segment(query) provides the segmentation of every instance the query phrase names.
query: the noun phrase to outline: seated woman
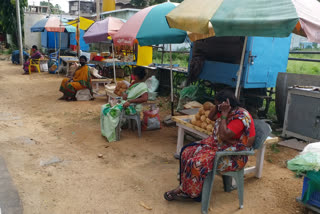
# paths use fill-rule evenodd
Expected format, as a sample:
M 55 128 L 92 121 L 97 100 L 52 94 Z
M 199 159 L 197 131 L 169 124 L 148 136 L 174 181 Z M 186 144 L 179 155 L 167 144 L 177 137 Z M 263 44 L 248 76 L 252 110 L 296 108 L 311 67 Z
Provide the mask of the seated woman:
M 58 99 L 63 100 L 72 101 L 76 100 L 75 96 L 77 91 L 86 88 L 92 91 L 91 76 L 89 67 L 86 65 L 87 59 L 85 56 L 80 56 L 79 60 L 81 66 L 77 68 L 72 78 L 64 78 L 61 84 L 60 89 L 60 90 L 63 94 L 63 96 Z
M 181 199 L 191 198 L 197 201 L 201 201 L 201 193 L 204 180 L 213 167 L 213 162 L 216 152 L 221 151 L 241 151 L 250 149 L 255 139 L 255 132 L 254 123 L 252 118 L 248 111 L 240 107 L 240 105 L 233 92 L 229 90 L 221 90 L 215 97 L 215 104 L 219 108 L 213 108 L 208 116 L 212 120 L 217 117 L 212 135 L 202 141 L 188 145 L 182 148 L 180 156 L 180 184 L 176 189 L 169 191 L 164 194 L 164 198 L 169 201 L 177 199 Z M 248 156 L 228 156 L 220 159 L 217 169 L 222 172 L 241 170 L 244 167 L 248 159 Z
M 40 52 L 38 50 L 36 45 L 33 45 L 30 53 L 30 58 L 25 62 L 23 66 L 24 72 L 23 74 L 25 75 L 30 73 L 29 72 L 30 59 L 40 59 L 42 56 Z
M 141 110 L 142 112 L 142 107 L 141 103 L 147 102 L 148 98 L 148 89 L 146 83 L 143 82 L 146 74 L 145 69 L 141 67 L 136 67 L 133 71 L 134 76 L 136 80 L 131 84 L 127 90 L 123 95 L 121 101 L 116 105 L 112 107 L 110 104 L 103 105 L 101 109 L 100 119 L 101 125 L 101 131 L 102 135 L 106 137 L 109 142 L 116 141 L 116 132 L 115 130 L 118 125 L 121 113 L 124 108 L 126 115 L 132 115 L 136 114 L 140 115 Z

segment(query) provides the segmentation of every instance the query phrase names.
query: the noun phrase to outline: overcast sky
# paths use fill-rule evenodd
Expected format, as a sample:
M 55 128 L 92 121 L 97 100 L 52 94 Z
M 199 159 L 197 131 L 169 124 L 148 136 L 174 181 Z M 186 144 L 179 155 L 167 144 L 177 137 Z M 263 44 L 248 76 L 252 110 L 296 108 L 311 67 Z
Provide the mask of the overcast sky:
M 67 0 L 50 0 L 50 4 L 51 3 L 54 5 L 59 4 L 63 11 L 68 13 L 69 11 L 69 4 Z M 34 5 L 39 6 L 40 4 L 40 2 L 41 0 L 28 0 L 28 4 L 30 5 Z M 44 0 L 42 0 L 43 2 Z M 48 1 L 46 0 L 44 1 Z

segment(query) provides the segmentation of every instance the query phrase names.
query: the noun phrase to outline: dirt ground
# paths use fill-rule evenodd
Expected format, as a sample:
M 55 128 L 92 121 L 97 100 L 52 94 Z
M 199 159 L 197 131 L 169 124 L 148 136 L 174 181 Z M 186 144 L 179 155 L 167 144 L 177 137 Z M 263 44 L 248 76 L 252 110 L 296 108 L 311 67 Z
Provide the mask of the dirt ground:
M 100 213 L 118 214 L 145 213 L 163 214 L 170 213 L 200 213 L 201 204 L 196 202 L 168 202 L 163 199 L 163 193 L 177 186 L 178 161 L 173 158 L 176 145 L 177 133 L 177 127 L 164 127 L 160 130 L 143 132 L 142 137 L 138 138 L 137 133 L 127 130 L 122 131 L 121 142 L 109 143 L 101 136 L 99 118 L 101 105 L 105 103 L 105 99 L 99 98 L 92 101 L 73 102 L 57 101 L 61 94 L 58 90 L 62 77 L 45 73 L 28 75 L 21 75 L 22 70 L 21 66 L 13 65 L 8 61 L 0 61 L 0 79 L 1 83 L 0 92 L 0 155 L 5 159 L 14 182 L 19 192 L 23 205 L 25 214 Z M 302 213 L 303 209 L 294 199 L 301 194 L 302 186 L 302 179 L 295 178 L 293 173 L 285 168 L 285 162 L 295 156 L 299 152 L 286 148 L 279 147 L 280 152 L 276 153 L 268 147 L 264 163 L 263 177 L 259 180 L 252 175 L 245 175 L 245 190 L 244 209 L 239 210 L 237 192 L 227 193 L 223 192 L 222 181 L 220 177 L 216 178 L 212 197 L 210 213 Z M 53 158 L 58 158 L 61 162 L 50 165 L 42 165 L 47 161 Z M 256 159 L 252 156 L 248 165 L 253 165 Z M 153 209 L 148 210 L 141 206 L 141 202 Z M 103 154 L 103 158 L 98 158 L 99 153 Z

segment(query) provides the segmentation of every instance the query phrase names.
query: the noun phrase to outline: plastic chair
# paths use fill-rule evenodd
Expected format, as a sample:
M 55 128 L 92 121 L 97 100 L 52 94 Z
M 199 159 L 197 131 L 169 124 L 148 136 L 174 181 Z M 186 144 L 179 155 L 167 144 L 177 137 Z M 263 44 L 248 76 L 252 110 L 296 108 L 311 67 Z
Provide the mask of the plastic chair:
M 202 214 L 207 214 L 209 206 L 212 189 L 214 181 L 214 176 L 219 173 L 217 167 L 220 158 L 225 156 L 242 155 L 253 155 L 255 154 L 254 150 L 259 149 L 263 144 L 271 132 L 272 130 L 268 124 L 261 120 L 254 120 L 255 127 L 256 133 L 256 137 L 253 145 L 251 151 L 243 151 L 233 152 L 225 151 L 217 152 L 214 160 L 213 167 L 213 171 L 209 172 L 204 182 L 202 190 L 202 198 L 201 202 L 202 208 L 201 207 Z M 224 176 L 232 176 L 235 180 L 237 185 L 239 202 L 240 209 L 244 208 L 243 207 L 243 203 L 244 181 L 244 169 L 240 169 L 242 170 L 223 173 Z
M 39 73 L 41 73 L 40 68 L 40 59 L 30 59 L 30 63 L 28 68 L 30 76 L 31 74 L 31 68 L 32 66 L 36 67 Z
M 49 59 L 52 60 L 58 60 L 59 56 L 59 50 L 50 54 L 49 55 Z
M 125 110 L 123 109 L 121 113 L 119 124 L 116 129 L 116 133 L 117 141 L 121 140 L 120 139 L 121 129 L 121 122 L 123 119 L 127 120 L 129 124 L 129 128 L 131 128 L 134 132 L 135 128 L 135 124 L 136 124 L 138 131 L 138 136 L 141 137 L 141 122 L 140 115 L 137 111 L 137 114 L 133 115 L 127 115 L 125 114 Z M 132 104 L 133 106 L 135 105 L 133 104 Z

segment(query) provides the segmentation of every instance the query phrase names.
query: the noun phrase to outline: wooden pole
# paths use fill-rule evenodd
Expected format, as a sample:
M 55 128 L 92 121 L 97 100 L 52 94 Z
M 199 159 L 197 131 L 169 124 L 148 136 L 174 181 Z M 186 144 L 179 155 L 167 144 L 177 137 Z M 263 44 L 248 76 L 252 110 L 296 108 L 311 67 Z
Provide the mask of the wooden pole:
M 242 74 L 244 61 L 246 48 L 247 44 L 247 40 L 248 38 L 246 35 L 243 48 L 242 53 L 241 59 L 240 66 L 239 70 L 237 74 L 238 78 L 237 76 L 237 81 L 235 94 L 236 98 L 240 99 L 240 85 Z
M 173 98 L 174 100 L 173 93 L 173 75 L 172 66 L 173 68 L 172 61 L 172 48 L 170 43 L 170 77 L 171 93 L 171 115 L 174 116 L 174 105 L 173 101 L 174 103 Z

